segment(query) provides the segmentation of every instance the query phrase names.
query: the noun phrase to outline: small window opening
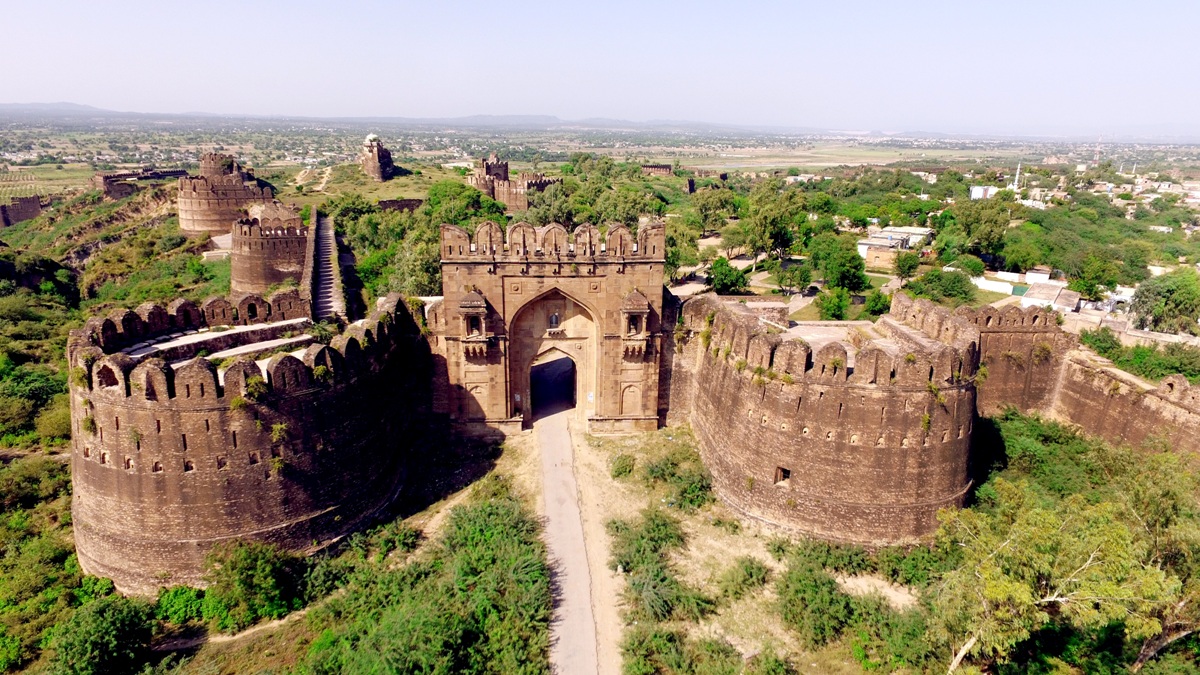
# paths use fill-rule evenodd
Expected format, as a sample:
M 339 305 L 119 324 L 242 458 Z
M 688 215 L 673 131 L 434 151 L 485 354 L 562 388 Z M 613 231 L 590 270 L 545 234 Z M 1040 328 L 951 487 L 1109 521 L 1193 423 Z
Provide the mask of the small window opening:
M 227 465 L 226 457 L 219 456 L 216 459 L 216 465 L 218 470 L 226 469 Z
M 202 399 L 205 395 L 205 386 L 202 382 L 199 386 L 199 395 Z
M 232 433 L 232 445 L 235 450 L 237 447 L 237 439 L 236 430 L 230 433 Z
M 118 431 L 120 430 L 120 426 L 119 417 L 114 417 L 114 425 L 116 430 Z
M 194 471 L 194 466 L 193 462 L 189 460 L 184 460 L 184 472 L 190 472 Z
M 206 418 L 204 421 L 205 430 L 206 432 L 210 431 L 210 426 L 209 419 Z
M 187 442 L 186 434 L 181 434 L 182 448 L 185 452 L 188 449 Z
M 479 317 L 470 317 L 468 321 L 468 328 L 469 334 L 475 336 L 480 335 L 481 331 L 481 322 Z
M 156 433 L 161 433 L 161 420 L 156 420 Z
M 790 469 L 781 467 L 777 467 L 775 473 L 774 484 L 778 486 L 785 486 L 789 485 L 791 473 Z
M 107 452 L 101 452 L 100 459 L 100 463 L 103 464 L 107 464 Z
M 630 316 L 628 323 L 628 331 L 630 335 L 635 335 L 640 334 L 641 330 L 640 325 L 640 317 L 636 316 Z
M 191 392 L 190 388 L 190 384 L 186 384 L 185 387 L 185 398 L 190 398 L 190 392 Z
M 132 458 L 128 457 L 124 457 L 124 468 L 127 470 L 133 470 L 133 463 Z
M 159 473 L 163 471 L 162 463 L 157 461 L 152 464 L 152 472 Z
M 89 458 L 90 456 L 90 448 L 86 446 L 83 450 L 83 454 L 84 458 Z
M 248 453 L 248 463 L 251 465 L 255 465 L 259 463 L 259 458 L 258 453 L 254 452 L 250 452 L 252 453 Z
M 257 307 L 255 303 L 249 303 L 246 310 L 248 319 L 256 319 L 258 314 Z
M 557 312 L 550 314 L 549 321 L 549 327 L 552 329 L 558 328 L 560 324 L 560 319 L 559 314 Z
M 281 448 L 277 447 L 272 447 L 271 452 L 271 456 L 274 458 L 282 458 L 282 452 Z

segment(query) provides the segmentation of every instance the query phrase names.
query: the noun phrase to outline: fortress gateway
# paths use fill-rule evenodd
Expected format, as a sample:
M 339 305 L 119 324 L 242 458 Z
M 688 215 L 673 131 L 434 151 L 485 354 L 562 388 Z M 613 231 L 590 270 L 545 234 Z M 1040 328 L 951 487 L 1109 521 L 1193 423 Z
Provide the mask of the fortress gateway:
M 420 430 L 446 425 L 464 435 L 505 435 L 527 428 L 548 397 L 573 404 L 576 421 L 595 434 L 651 430 L 665 424 L 691 424 L 718 495 L 742 514 L 808 535 L 869 545 L 919 542 L 935 531 L 937 509 L 961 505 L 972 484 L 972 440 L 978 416 L 1011 406 L 1068 421 L 1111 441 L 1138 445 L 1158 439 L 1186 450 L 1200 434 L 1200 393 L 1179 376 L 1152 387 L 1080 349 L 1047 309 L 945 309 L 897 294 L 890 313 L 875 322 L 785 323 L 735 299 L 706 295 L 681 303 L 663 288 L 665 241 L 662 223 L 578 227 L 481 224 L 472 231 L 446 224 L 441 231 L 443 296 L 425 301 L 389 296 L 324 344 L 307 334 L 325 278 L 315 234 L 283 213 L 249 221 L 241 211 L 224 223 L 233 236 L 234 277 L 241 289 L 233 298 L 143 306 L 91 319 L 70 337 L 74 519 L 79 560 L 86 572 L 111 577 L 123 592 L 152 593 L 165 584 L 200 584 L 205 553 L 223 540 L 251 537 L 309 553 L 369 522 L 411 480 L 412 452 L 445 452 L 445 448 L 407 446 Z M 264 297 L 257 291 L 293 274 L 300 286 Z M 192 222 L 215 222 L 226 206 L 216 203 Z

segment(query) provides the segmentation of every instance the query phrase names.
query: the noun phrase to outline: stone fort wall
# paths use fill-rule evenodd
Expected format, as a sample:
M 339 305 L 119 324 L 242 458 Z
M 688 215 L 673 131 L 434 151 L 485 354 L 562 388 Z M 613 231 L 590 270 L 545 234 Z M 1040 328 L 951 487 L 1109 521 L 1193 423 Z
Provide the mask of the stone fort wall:
M 12 198 L 8 204 L 0 204 L 0 227 L 6 227 L 38 217 L 42 210 L 41 196 L 36 196 L 16 197 Z
M 980 332 L 981 363 L 986 367 L 986 375 L 979 384 L 979 410 L 982 415 L 995 415 L 1010 405 L 1024 412 L 1049 411 L 1052 406 L 1059 373 L 1063 367 L 1065 355 L 1078 344 L 1075 336 L 1065 332 L 1058 326 L 1056 312 L 1042 308 L 1022 308 L 1010 306 L 1000 310 L 987 306 L 978 309 L 958 308 L 954 314 L 975 326 Z
M 201 156 L 201 174 L 194 177 L 183 177 L 179 178 L 178 211 L 181 231 L 187 235 L 220 235 L 229 233 L 233 223 L 245 216 L 245 210 L 251 205 L 273 201 L 273 190 L 268 185 L 261 185 L 230 156 L 209 153 Z
M 167 308 L 148 305 L 120 316 L 94 320 L 71 334 L 67 355 L 73 371 L 71 388 L 73 507 L 76 545 L 81 566 L 87 573 L 111 577 L 121 591 L 152 595 L 160 585 L 202 585 L 203 558 L 214 545 L 234 538 L 270 541 L 292 550 L 310 551 L 356 528 L 394 498 L 405 472 L 405 441 L 428 412 L 428 350 L 417 326 L 399 296 L 389 296 L 367 320 L 351 325 L 328 345 L 310 344 L 300 357 L 278 353 L 262 364 L 242 357 L 220 367 L 202 357 L 167 363 L 187 353 L 132 356 L 128 349 L 159 332 L 216 326 L 198 307 L 183 300 Z M 216 340 L 225 340 L 228 331 L 209 331 Z
M 875 327 L 890 338 L 859 345 L 852 366 L 845 345 L 834 341 L 814 351 L 801 339 L 786 340 L 747 309 L 706 296 L 683 304 L 684 346 L 676 351 L 673 381 L 691 385 L 673 387 L 669 407 L 687 410 L 718 494 L 740 512 L 781 526 L 829 539 L 875 545 L 914 541 L 934 532 L 938 508 L 961 506 L 969 486 L 969 446 L 975 407 L 974 377 L 978 361 L 978 332 L 971 325 L 926 302 L 907 304 L 901 299 Z
M 568 231 L 559 223 L 537 228 L 525 223 L 513 223 L 504 232 L 496 222 L 479 224 L 472 234 L 454 225 L 441 226 L 443 298 L 426 309 L 438 368 L 437 408 L 464 430 L 514 432 L 531 423 L 529 366 L 540 355 L 556 350 L 570 356 L 578 368 L 578 409 L 592 431 L 652 430 L 658 426 L 660 405 L 658 388 L 663 336 L 673 326 L 662 322 L 665 229 L 659 221 L 643 224 L 635 234 L 623 225 L 609 226 L 605 232 L 588 223 Z
M 234 293 L 262 293 L 275 286 L 291 281 L 297 282 L 304 276 L 310 229 L 300 224 L 299 217 L 289 221 L 277 218 L 242 218 L 232 226 L 231 288 Z

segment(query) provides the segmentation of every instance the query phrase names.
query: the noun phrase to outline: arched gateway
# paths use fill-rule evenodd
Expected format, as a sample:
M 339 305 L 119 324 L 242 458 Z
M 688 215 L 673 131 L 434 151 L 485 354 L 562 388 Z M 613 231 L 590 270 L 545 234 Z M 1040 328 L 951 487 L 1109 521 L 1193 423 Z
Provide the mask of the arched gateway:
M 426 307 L 441 386 L 434 404 L 468 434 L 513 433 L 531 424 L 536 414 L 532 373 L 543 364 L 564 358 L 570 361 L 575 415 L 594 432 L 646 430 L 657 428 L 662 335 L 663 272 L 665 241 L 662 223 L 642 224 L 636 235 L 623 225 L 612 225 L 603 233 L 591 224 L 580 225 L 571 233 L 555 223 L 538 229 L 523 223 L 511 224 L 505 234 L 495 222 L 478 225 L 473 236 L 458 226 L 442 225 L 441 236 L 443 296 Z

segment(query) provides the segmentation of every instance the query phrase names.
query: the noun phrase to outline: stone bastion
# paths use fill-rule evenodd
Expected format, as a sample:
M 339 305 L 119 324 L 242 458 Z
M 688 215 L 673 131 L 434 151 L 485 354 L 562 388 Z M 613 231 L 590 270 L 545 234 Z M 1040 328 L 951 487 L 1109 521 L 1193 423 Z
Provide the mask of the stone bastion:
M 298 298 L 293 290 L 266 301 L 256 296 L 206 301 L 201 307 L 182 299 L 165 308 L 151 304 L 95 318 L 71 334 L 67 348 L 71 372 L 73 515 L 78 558 L 85 572 L 112 578 L 121 591 L 145 595 L 174 584 L 203 585 L 203 560 L 213 546 L 231 539 L 265 540 L 295 551 L 310 552 L 361 526 L 396 497 L 407 466 L 405 440 L 427 413 L 430 376 L 428 347 L 402 298 L 389 295 L 368 318 L 352 324 L 325 345 L 304 332 L 311 323 L 306 310 L 290 314 L 286 306 Z
M 745 515 L 821 538 L 870 545 L 909 543 L 928 537 L 936 528 L 938 509 L 961 506 L 969 487 L 969 448 L 975 409 L 975 378 L 979 362 L 979 331 L 970 323 L 926 301 L 913 301 L 898 293 L 890 313 L 875 322 L 809 322 L 790 327 L 762 319 L 749 308 L 708 295 L 684 303 L 678 352 L 692 352 L 679 363 L 690 362 L 688 414 L 718 495 Z

